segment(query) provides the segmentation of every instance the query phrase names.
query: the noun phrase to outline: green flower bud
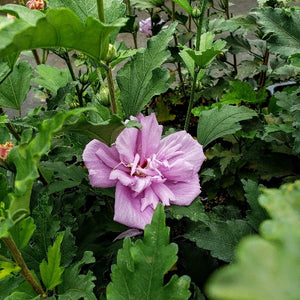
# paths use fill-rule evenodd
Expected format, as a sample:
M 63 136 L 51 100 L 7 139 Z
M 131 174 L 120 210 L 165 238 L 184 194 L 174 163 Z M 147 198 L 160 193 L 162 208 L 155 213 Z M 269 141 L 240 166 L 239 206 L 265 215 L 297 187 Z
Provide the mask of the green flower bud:
M 115 48 L 112 44 L 109 44 L 109 47 L 105 61 L 107 63 L 109 63 L 113 61 L 117 56 L 117 52 Z
M 101 86 L 99 92 L 96 96 L 98 101 L 103 105 L 105 106 L 109 106 L 110 104 L 110 97 L 109 90 L 107 86 Z
M 194 7 L 192 11 L 192 17 L 195 18 L 199 18 L 201 14 L 201 12 L 198 7 Z

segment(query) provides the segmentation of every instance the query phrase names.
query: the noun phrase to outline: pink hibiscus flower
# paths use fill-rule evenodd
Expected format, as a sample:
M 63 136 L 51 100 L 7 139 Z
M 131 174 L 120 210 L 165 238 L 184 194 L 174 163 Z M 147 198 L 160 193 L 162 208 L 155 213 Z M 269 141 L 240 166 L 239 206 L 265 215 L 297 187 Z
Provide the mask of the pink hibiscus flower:
M 198 173 L 205 158 L 202 146 L 185 131 L 176 132 L 162 139 L 162 126 L 158 124 L 155 114 L 144 117 L 141 113 L 137 118 L 131 116 L 131 120 L 137 120 L 142 126 L 141 130 L 134 128 L 127 128 L 123 130 L 116 140 L 115 145 L 110 147 L 97 140 L 92 140 L 86 147 L 83 153 L 83 159 L 89 172 L 89 178 L 92 186 L 104 188 L 116 186 L 114 220 L 130 227 L 144 229 L 145 225 L 151 223 L 153 213 L 159 201 L 165 206 L 172 204 L 188 206 L 201 192 Z

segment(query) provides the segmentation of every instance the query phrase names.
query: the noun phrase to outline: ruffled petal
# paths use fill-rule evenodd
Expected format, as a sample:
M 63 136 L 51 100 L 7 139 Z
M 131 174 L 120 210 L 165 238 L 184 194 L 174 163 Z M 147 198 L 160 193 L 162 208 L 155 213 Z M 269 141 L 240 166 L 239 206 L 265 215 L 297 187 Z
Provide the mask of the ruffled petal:
M 174 194 L 174 198 L 170 200 L 170 203 L 173 204 L 186 206 L 190 205 L 193 200 L 201 193 L 201 191 L 198 174 L 195 174 L 193 178 L 188 182 L 182 182 L 174 183 L 171 181 L 166 181 L 165 184 L 172 192 Z
M 143 211 L 141 209 L 141 201 L 142 193 L 134 197 L 133 192 L 130 188 L 124 186 L 118 182 L 116 186 L 115 203 L 115 207 L 114 212 L 115 210 L 114 219 L 115 221 L 130 227 L 142 229 L 147 225 L 145 224 L 150 224 L 151 222 L 154 210 L 150 205 Z
M 153 183 L 151 186 L 153 191 L 154 191 L 157 196 L 164 206 L 169 206 L 171 201 L 175 200 L 175 196 L 172 190 L 164 183 Z
M 163 126 L 158 124 L 156 117 L 154 113 L 150 115 L 145 117 L 140 113 L 137 118 L 138 122 L 142 125 L 142 129 L 139 131 L 137 141 L 137 152 L 140 156 L 140 165 L 143 165 L 146 161 L 151 155 L 156 153 L 159 147 L 163 128 Z
M 125 128 L 119 135 L 116 140 L 115 144 L 121 161 L 127 165 L 133 163 L 136 153 L 136 148 L 137 140 L 139 129 L 135 128 Z
M 165 159 L 167 157 L 168 161 L 170 165 L 176 160 L 180 157 L 180 158 L 194 166 L 194 171 L 197 172 L 199 171 L 201 166 L 205 159 L 205 156 L 203 152 L 203 148 L 197 141 L 192 138 L 192 136 L 185 131 L 179 131 L 168 136 L 161 140 L 159 149 L 157 157 L 161 160 Z M 174 147 L 176 147 L 176 151 L 174 151 Z
M 144 211 L 147 207 L 151 205 L 154 211 L 159 202 L 159 199 L 152 189 L 153 188 L 149 187 L 145 190 L 144 196 L 141 200 L 141 210 Z
M 116 185 L 116 180 L 109 179 L 110 174 L 113 169 L 105 163 L 97 153 L 101 149 L 105 149 L 106 154 L 109 159 L 115 161 L 116 157 L 116 150 L 114 147 L 110 148 L 98 140 L 93 140 L 87 144 L 83 153 L 82 157 L 85 164 L 89 172 L 89 179 L 92 186 L 97 187 L 103 188 L 112 187 Z M 105 145 L 107 149 L 104 147 Z

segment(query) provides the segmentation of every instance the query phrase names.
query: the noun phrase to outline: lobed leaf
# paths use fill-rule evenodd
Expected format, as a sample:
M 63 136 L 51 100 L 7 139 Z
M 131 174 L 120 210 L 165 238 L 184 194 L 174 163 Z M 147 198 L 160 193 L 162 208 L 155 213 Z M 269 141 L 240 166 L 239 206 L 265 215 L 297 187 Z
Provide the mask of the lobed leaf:
M 271 218 L 263 223 L 260 228 L 261 236 L 254 236 L 243 239 L 236 250 L 236 262 L 216 272 L 211 278 L 207 285 L 207 292 L 210 299 L 228 299 L 232 300 L 251 299 L 298 299 L 300 292 L 299 280 L 300 276 L 300 255 L 298 250 L 300 246 L 300 237 L 299 233 L 300 219 L 300 180 L 295 182 L 283 185 L 278 189 L 264 189 L 262 194 L 259 199 L 259 203 L 266 209 Z
M 155 95 L 157 95 L 167 90 L 168 86 L 169 72 L 166 68 L 160 68 L 161 66 L 170 55 L 170 52 L 166 50 L 168 43 L 172 38 L 177 24 L 173 23 L 168 29 L 162 31 L 157 35 L 147 40 L 147 48 L 138 51 L 131 61 L 127 62 L 123 68 L 117 73 L 117 80 L 121 94 L 121 101 L 126 117 L 139 115 L 138 114 L 151 99 Z
M 299 53 L 300 43 L 300 10 L 294 9 L 284 9 L 267 7 L 265 8 L 255 8 L 250 11 L 258 17 L 257 23 L 262 26 L 263 32 L 265 36 L 270 35 L 267 41 L 269 48 L 272 53 L 279 54 L 286 57 L 295 54 Z
M 48 262 L 47 263 L 44 259 L 40 265 L 40 271 L 43 282 L 48 290 L 51 290 L 62 282 L 62 274 L 64 270 L 60 265 L 61 257 L 60 247 L 64 236 L 64 233 L 60 233 L 62 234 L 59 234 L 56 240 L 53 245 L 48 248 L 47 258 Z
M 127 19 L 123 18 L 117 20 L 111 24 L 104 24 L 92 17 L 87 17 L 84 24 L 76 14 L 69 9 L 65 8 L 55 9 L 48 9 L 45 13 L 35 10 L 31 10 L 23 6 L 9 4 L 4 6 L 0 7 L 0 11 L 18 16 L 14 21 L 4 25 L 0 31 L 0 58 L 5 57 L 13 53 L 31 49 L 44 48 L 55 48 L 60 47 L 77 50 L 82 52 L 98 61 L 106 58 L 109 42 L 109 36 L 111 32 L 125 25 Z
M 217 107 L 206 111 L 202 111 L 199 119 L 197 131 L 197 138 L 200 144 L 204 147 L 210 143 L 218 138 L 229 134 L 233 134 L 241 129 L 241 125 L 237 122 L 244 120 L 250 119 L 258 114 L 254 111 L 246 107 L 241 106 L 241 107 L 225 105 L 219 111 Z
M 1 83 L 0 88 L 0 105 L 4 107 L 8 107 L 13 109 L 20 110 L 22 104 L 25 100 L 28 92 L 30 88 L 30 82 L 33 75 L 33 70 L 31 66 L 28 62 L 24 61 L 18 64 L 13 70 L 11 74 Z
M 107 288 L 107 300 L 118 299 L 155 299 L 159 300 L 170 299 L 188 299 L 190 295 L 189 289 L 190 279 L 186 275 L 178 278 L 175 274 L 165 286 L 164 284 L 164 275 L 170 270 L 177 260 L 177 245 L 173 243 L 169 245 L 169 228 L 165 226 L 165 217 L 162 204 L 159 204 L 154 213 L 151 224 L 146 226 L 143 240 L 139 240 L 134 243 L 128 238 L 124 239 L 123 247 L 118 253 L 117 260 L 117 264 L 112 266 L 112 271 L 111 275 L 112 281 Z

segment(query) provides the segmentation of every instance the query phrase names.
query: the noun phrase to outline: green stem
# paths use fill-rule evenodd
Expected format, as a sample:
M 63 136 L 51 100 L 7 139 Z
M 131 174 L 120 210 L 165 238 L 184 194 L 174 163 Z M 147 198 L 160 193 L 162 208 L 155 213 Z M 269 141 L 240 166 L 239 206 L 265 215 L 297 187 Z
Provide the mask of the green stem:
M 103 23 L 105 23 L 104 6 L 104 4 L 103 0 L 97 0 L 97 4 L 98 14 L 99 20 Z
M 41 64 L 41 60 L 38 53 L 36 49 L 35 49 L 33 50 L 32 51 L 33 55 L 37 65 L 40 65 Z
M 3 241 L 9 249 L 14 259 L 17 264 L 21 269 L 20 273 L 24 278 L 32 287 L 36 293 L 40 295 L 43 298 L 47 298 L 47 295 L 35 279 L 28 268 L 20 252 L 11 236 L 7 237 L 9 238 L 4 238 L 2 239 Z
M 113 114 L 118 114 L 117 101 L 116 103 L 115 91 L 113 79 L 111 67 L 111 64 L 109 64 L 107 69 L 106 70 L 107 81 L 109 90 L 110 96 L 111 105 Z
M 199 70 L 195 62 L 194 71 L 194 75 L 193 80 L 191 93 L 189 103 L 186 117 L 185 121 L 184 130 L 188 131 L 190 121 L 192 106 L 193 108 L 194 101 L 197 78 L 199 72 Z M 202 27 L 203 25 L 204 15 L 207 3 L 207 0 L 203 0 L 202 3 L 200 11 L 200 16 L 198 22 L 195 21 L 197 20 L 194 20 L 197 27 L 196 45 L 195 50 L 199 52 L 201 41 Z
M 76 78 L 70 58 L 68 52 L 65 52 L 63 56 L 63 58 L 65 61 L 67 65 L 71 75 L 73 81 L 76 81 Z M 83 104 L 82 93 L 79 88 L 77 84 L 76 86 L 75 86 L 78 97 L 80 107 L 81 107 L 85 106 Z
M 188 107 L 186 119 L 185 118 L 184 130 L 188 132 L 190 119 L 192 109 L 194 101 L 196 87 L 197 81 L 198 72 L 195 69 L 194 74 L 194 76 L 192 86 L 192 88 L 191 92 L 190 99 Z

